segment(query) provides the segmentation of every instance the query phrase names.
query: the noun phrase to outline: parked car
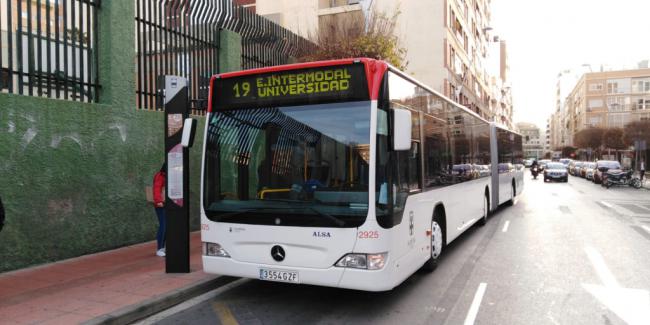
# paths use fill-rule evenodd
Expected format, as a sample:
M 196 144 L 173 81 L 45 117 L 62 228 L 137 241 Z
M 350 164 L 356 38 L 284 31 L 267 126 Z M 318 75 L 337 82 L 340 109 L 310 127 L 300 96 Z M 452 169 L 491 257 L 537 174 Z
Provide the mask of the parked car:
M 585 178 L 589 180 L 593 180 L 595 171 L 596 163 L 592 162 L 587 162 L 586 165 L 587 166 L 583 168 L 585 171 Z
M 487 177 L 491 175 L 490 165 L 474 165 L 476 170 L 478 171 L 479 177 Z
M 544 171 L 544 181 L 553 180 L 558 180 L 564 182 L 568 182 L 568 172 L 566 167 L 562 163 L 558 162 L 548 162 Z
M 595 184 L 600 184 L 603 182 L 604 174 L 610 169 L 621 169 L 621 165 L 618 161 L 604 160 L 600 160 L 596 162 L 596 165 L 593 180 Z
M 524 166 L 527 168 L 529 168 L 532 164 L 534 160 L 535 159 L 528 159 L 524 160 Z
M 580 161 L 572 161 L 569 165 L 568 170 L 569 174 L 570 174 L 573 176 L 579 176 L 580 170 L 581 169 L 584 162 Z
M 586 171 L 588 163 L 589 162 L 583 162 L 581 167 L 580 168 L 578 177 L 579 176 L 583 178 L 586 178 Z
M 574 160 L 567 158 L 563 158 L 558 161 L 565 165 L 565 167 L 569 167 L 567 166 Z
M 578 161 L 572 161 L 568 164 L 567 169 L 569 174 L 573 175 L 573 171 L 575 166 L 575 163 Z

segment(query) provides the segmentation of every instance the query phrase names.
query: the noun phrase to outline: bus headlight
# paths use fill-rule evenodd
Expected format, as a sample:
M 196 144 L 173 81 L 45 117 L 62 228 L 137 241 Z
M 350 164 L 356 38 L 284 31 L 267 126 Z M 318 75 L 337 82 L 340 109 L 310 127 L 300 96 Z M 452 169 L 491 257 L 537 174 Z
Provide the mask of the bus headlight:
M 230 257 L 226 250 L 222 248 L 220 244 L 216 243 L 204 242 L 203 245 L 203 255 L 207 256 Z
M 351 253 L 342 257 L 334 266 L 340 267 L 344 267 L 361 269 L 376 270 L 382 269 L 384 267 L 387 255 L 387 253 L 371 254 L 367 254 Z

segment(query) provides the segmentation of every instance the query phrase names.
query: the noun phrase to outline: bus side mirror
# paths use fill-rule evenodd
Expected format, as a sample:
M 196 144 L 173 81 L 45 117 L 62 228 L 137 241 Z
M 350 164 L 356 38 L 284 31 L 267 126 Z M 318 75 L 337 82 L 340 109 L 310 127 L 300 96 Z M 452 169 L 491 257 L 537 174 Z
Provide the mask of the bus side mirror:
M 194 139 L 196 131 L 196 120 L 192 118 L 188 118 L 184 120 L 183 132 L 181 142 L 182 146 L 186 148 L 191 148 L 194 142 Z
M 398 151 L 410 150 L 411 146 L 411 130 L 412 126 L 411 111 L 404 109 L 393 109 L 393 128 L 392 132 L 393 136 L 393 150 Z

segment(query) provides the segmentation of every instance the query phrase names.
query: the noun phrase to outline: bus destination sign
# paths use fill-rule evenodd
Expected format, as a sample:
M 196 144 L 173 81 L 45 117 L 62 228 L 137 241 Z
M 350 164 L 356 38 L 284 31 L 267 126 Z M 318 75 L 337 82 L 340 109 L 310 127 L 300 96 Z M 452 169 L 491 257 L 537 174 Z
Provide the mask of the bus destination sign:
M 330 66 L 256 74 L 229 78 L 221 78 L 215 80 L 212 102 L 216 109 L 247 108 L 273 106 L 315 104 L 333 102 L 369 100 L 368 89 L 363 63 L 348 65 Z

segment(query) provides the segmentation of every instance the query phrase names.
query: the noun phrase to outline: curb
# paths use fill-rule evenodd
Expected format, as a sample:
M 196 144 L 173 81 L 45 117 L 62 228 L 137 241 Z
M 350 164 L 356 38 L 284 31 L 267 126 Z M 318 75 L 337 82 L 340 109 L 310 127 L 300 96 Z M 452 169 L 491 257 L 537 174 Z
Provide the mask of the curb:
M 218 276 L 216 277 L 199 281 L 186 287 L 172 291 L 155 298 L 151 298 L 137 304 L 121 308 L 113 312 L 94 318 L 82 323 L 87 325 L 102 324 L 129 324 L 157 313 L 181 303 L 185 301 L 198 296 L 234 281 L 239 278 L 226 276 Z

